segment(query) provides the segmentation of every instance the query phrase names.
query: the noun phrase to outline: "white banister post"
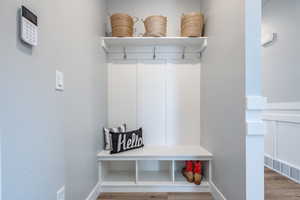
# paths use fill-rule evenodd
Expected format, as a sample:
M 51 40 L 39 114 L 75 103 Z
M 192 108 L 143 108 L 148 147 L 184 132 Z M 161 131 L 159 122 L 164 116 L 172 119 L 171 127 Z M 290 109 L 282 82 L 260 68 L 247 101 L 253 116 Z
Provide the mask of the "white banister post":
M 245 18 L 244 20 L 245 24 L 245 55 L 246 77 L 246 123 L 247 127 L 246 136 L 246 189 L 246 200 L 264 200 L 264 140 L 265 128 L 262 119 L 262 111 L 266 103 L 266 99 L 262 97 L 261 88 L 262 77 L 261 74 L 261 22 L 262 4 L 261 0 L 244 0 Z

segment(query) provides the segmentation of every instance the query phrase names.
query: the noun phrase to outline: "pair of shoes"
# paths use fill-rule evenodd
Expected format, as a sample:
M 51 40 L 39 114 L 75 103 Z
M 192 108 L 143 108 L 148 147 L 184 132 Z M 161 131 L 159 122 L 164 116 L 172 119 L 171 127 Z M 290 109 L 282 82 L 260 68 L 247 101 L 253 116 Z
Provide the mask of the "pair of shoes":
M 182 173 L 185 178 L 186 178 L 188 182 L 193 183 L 193 181 L 196 185 L 200 185 L 202 180 L 202 163 L 199 161 L 185 161 L 185 166 L 182 170 Z

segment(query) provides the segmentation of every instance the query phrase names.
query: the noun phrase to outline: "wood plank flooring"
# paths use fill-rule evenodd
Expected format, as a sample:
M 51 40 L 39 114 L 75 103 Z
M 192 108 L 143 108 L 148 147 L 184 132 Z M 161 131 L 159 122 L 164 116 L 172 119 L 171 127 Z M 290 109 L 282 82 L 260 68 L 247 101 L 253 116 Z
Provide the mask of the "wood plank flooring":
M 269 169 L 265 169 L 265 200 L 300 200 L 300 184 L 298 184 L 288 179 Z
M 265 200 L 300 200 L 300 185 L 268 169 L 265 169 Z M 99 198 L 99 200 L 213 200 L 212 196 L 208 193 L 103 193 Z
M 207 193 L 105 193 L 100 196 L 99 200 L 213 200 L 211 194 Z

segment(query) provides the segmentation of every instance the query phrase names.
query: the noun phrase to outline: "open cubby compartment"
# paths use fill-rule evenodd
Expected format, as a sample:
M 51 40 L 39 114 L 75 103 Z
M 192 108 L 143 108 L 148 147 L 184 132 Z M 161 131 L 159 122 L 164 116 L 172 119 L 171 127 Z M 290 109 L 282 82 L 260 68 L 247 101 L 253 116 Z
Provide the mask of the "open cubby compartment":
M 191 184 L 187 182 L 185 177 L 182 174 L 182 169 L 183 169 L 185 165 L 185 161 L 174 161 L 174 183 L 177 184 Z M 207 184 L 210 179 L 210 161 L 201 161 L 202 163 L 202 173 L 203 177 L 202 182 L 203 185 Z
M 153 183 L 158 184 L 164 184 L 164 183 L 168 184 L 172 184 L 172 178 L 173 170 L 172 161 L 166 160 L 139 160 L 137 165 L 138 170 L 137 177 L 138 183 L 143 184 L 149 184 Z
M 120 161 L 101 161 L 102 165 L 101 175 L 102 177 L 102 184 L 106 185 L 115 184 L 135 184 L 136 180 L 136 161 L 132 161 L 128 160 L 124 161 Z

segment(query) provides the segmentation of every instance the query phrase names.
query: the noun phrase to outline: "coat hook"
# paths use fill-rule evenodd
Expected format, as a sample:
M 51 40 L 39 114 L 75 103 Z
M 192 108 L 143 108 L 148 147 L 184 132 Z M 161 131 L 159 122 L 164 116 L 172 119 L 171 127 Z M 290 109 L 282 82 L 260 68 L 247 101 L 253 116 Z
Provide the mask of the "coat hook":
M 123 47 L 123 59 L 126 60 L 127 58 L 126 47 Z
M 272 33 L 270 34 L 264 34 L 262 38 L 262 41 L 261 42 L 263 47 L 268 47 L 272 45 L 273 45 L 273 43 L 277 41 L 278 35 L 278 33 Z
M 156 58 L 156 47 L 154 47 L 153 54 L 153 60 L 157 59 Z
M 182 56 L 183 61 L 185 58 L 186 47 L 184 47 L 183 49 Z

